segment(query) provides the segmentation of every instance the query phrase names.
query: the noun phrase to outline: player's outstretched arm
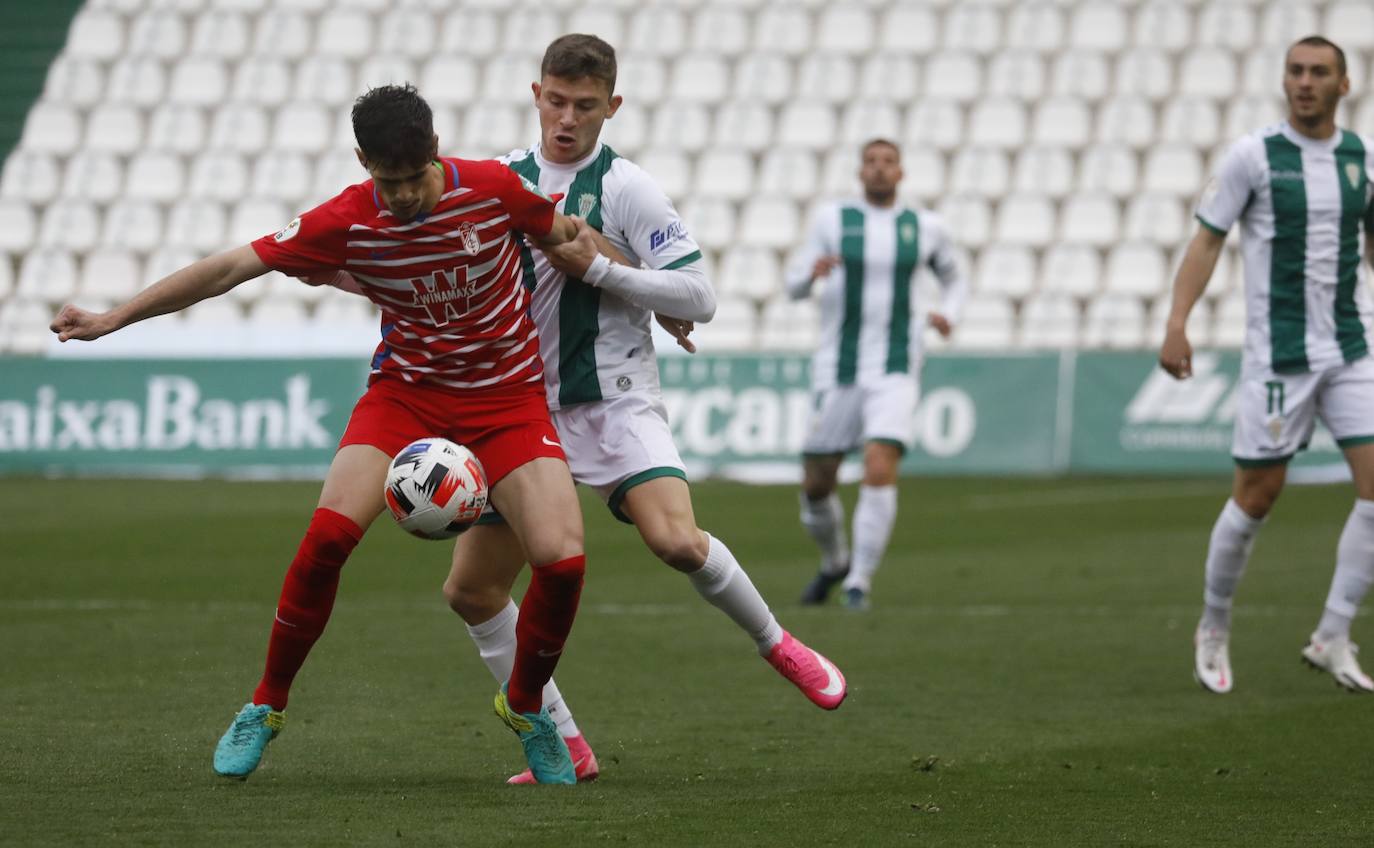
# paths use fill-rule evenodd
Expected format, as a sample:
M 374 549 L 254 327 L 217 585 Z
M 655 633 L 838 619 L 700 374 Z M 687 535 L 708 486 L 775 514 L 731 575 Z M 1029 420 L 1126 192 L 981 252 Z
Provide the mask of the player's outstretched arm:
M 552 226 L 548 234 L 541 237 L 529 236 L 536 245 L 542 248 L 553 247 L 573 241 L 576 237 L 582 225 L 578 220 L 564 214 L 555 212 Z
M 147 318 L 182 310 L 202 300 L 225 293 L 245 281 L 260 276 L 269 270 L 251 247 L 244 245 L 200 260 L 175 272 L 144 289 L 127 302 L 106 312 L 96 313 L 68 304 L 61 309 L 49 327 L 61 342 L 76 339 L 90 341 Z
M 1159 360 L 1161 367 L 1173 377 L 1183 380 L 1191 375 L 1191 346 L 1187 338 L 1186 325 L 1192 309 L 1203 293 L 1214 269 L 1224 244 L 1225 236 L 1206 226 L 1201 226 L 1189 244 L 1173 285 L 1171 309 L 1167 320 L 1165 337 Z

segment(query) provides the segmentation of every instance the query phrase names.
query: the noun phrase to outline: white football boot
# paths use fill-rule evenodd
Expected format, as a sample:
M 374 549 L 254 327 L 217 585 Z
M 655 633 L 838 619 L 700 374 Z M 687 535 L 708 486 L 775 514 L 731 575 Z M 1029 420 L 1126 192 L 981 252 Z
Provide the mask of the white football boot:
M 1356 658 L 1358 647 L 1347 638 L 1342 637 L 1327 641 L 1320 640 L 1317 633 L 1313 633 L 1308 644 L 1302 651 L 1303 661 L 1313 668 L 1330 673 L 1338 685 L 1354 693 L 1367 693 L 1374 692 L 1374 681 L 1362 671 Z
M 1194 678 L 1207 691 L 1217 694 L 1226 694 L 1232 690 L 1233 680 L 1229 658 L 1229 631 L 1220 629 L 1199 627 L 1195 634 L 1195 657 Z

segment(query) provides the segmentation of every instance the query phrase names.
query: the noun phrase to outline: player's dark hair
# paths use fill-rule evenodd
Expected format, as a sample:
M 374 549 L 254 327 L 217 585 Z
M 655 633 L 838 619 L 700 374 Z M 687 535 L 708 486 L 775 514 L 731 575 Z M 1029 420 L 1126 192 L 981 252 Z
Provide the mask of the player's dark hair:
M 887 146 L 897 153 L 899 161 L 901 157 L 901 149 L 897 143 L 889 139 L 881 137 L 876 137 L 865 142 L 861 149 L 861 160 L 866 155 L 870 148 L 878 145 Z
M 551 76 L 571 80 L 589 77 L 605 83 L 609 94 L 614 94 L 617 71 L 616 55 L 613 47 L 597 36 L 588 34 L 567 34 L 556 39 L 548 46 L 541 62 L 540 77 Z
M 370 89 L 355 101 L 352 110 L 352 124 L 357 143 L 367 161 L 372 165 L 390 168 L 407 168 L 425 165 L 434 155 L 434 135 L 431 109 L 412 84 L 379 86 Z
M 1312 35 L 1301 39 L 1290 46 L 1289 53 L 1293 47 L 1299 46 L 1330 47 L 1334 52 L 1337 59 L 1337 71 L 1341 76 L 1345 76 L 1347 72 L 1347 65 L 1345 53 L 1339 46 L 1330 40 L 1320 35 Z

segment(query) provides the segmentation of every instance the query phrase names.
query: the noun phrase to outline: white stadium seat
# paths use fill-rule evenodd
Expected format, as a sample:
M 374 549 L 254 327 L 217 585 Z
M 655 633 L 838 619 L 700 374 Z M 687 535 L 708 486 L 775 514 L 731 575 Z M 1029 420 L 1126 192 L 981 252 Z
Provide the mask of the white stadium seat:
M 753 153 L 761 152 L 775 143 L 775 134 L 773 129 L 772 112 L 763 104 L 745 101 L 730 101 L 717 110 L 713 134 L 713 145 L 723 149 L 737 148 Z
M 1168 285 L 1167 270 L 1163 251 L 1155 245 L 1138 242 L 1125 242 L 1113 246 L 1108 253 L 1106 272 L 1106 290 L 1114 293 L 1147 297 L 1154 297 L 1165 293 Z
M 860 159 L 858 151 L 836 148 L 824 154 L 818 192 L 814 190 L 805 193 L 803 200 L 813 198 L 819 194 L 827 196 L 844 197 L 854 196 L 860 193 L 858 178 Z M 906 179 L 899 188 L 911 191 L 911 179 Z M 943 180 L 943 158 L 940 158 L 940 171 Z M 904 166 L 904 171 L 908 171 L 911 167 L 909 163 Z M 813 155 L 812 151 L 801 151 L 809 155 Z
M 459 149 L 468 151 L 467 155 L 496 155 L 506 153 L 514 147 L 513 143 L 523 139 L 521 115 L 523 111 L 514 106 L 482 102 L 467 110 L 460 124 L 464 135 Z
M 225 236 L 227 225 L 224 209 L 220 203 L 204 199 L 188 199 L 175 203 L 170 209 L 167 217 L 165 244 L 173 247 L 188 248 L 201 252 L 209 253 L 226 245 Z
M 87 117 L 85 147 L 90 150 L 126 155 L 131 154 L 140 149 L 144 143 L 143 123 L 139 111 L 132 106 L 116 105 L 103 105 L 95 108 Z
M 286 300 L 267 297 L 262 297 L 253 302 L 249 309 L 248 320 L 260 324 L 275 324 L 287 328 L 296 328 L 308 321 L 308 312 L 304 304 L 297 300 Z
M 840 141 L 842 145 L 857 149 L 871 140 L 880 138 L 895 141 L 899 138 L 901 131 L 901 114 L 896 105 L 882 102 L 860 101 L 845 107 L 840 119 Z
M 1017 299 L 1027 296 L 1034 290 L 1037 278 L 1035 254 L 1027 247 L 1003 244 L 996 244 L 986 248 L 980 252 L 974 275 L 974 284 L 979 297 L 990 294 Z
M 1115 96 L 1138 96 L 1154 101 L 1161 101 L 1173 93 L 1173 66 L 1168 56 L 1161 50 L 1153 48 L 1136 48 L 1120 55 L 1116 62 L 1113 86 Z
M 753 194 L 753 177 L 754 169 L 752 159 L 746 151 L 717 148 L 706 152 L 698 159 L 694 184 L 695 193 L 701 196 L 739 201 Z
M 837 130 L 834 110 L 830 106 L 809 102 L 798 102 L 784 106 L 778 124 L 779 137 L 787 139 L 790 144 L 806 149 L 821 150 L 828 148 L 835 143 Z
M 253 56 L 246 61 L 255 61 L 257 57 L 270 57 L 295 60 L 305 56 L 310 50 L 314 41 L 314 28 L 311 17 L 298 10 L 279 9 L 258 18 L 253 41 Z
M 102 104 L 131 104 L 147 107 L 161 103 L 166 94 L 167 78 L 161 62 L 152 57 L 133 57 L 118 60 L 111 65 Z
M 1074 48 L 1111 52 L 1119 50 L 1126 45 L 1129 28 L 1127 12 L 1118 5 L 1085 3 L 1076 7 L 1072 15 L 1069 43 Z
M 1041 291 L 1086 299 L 1102 289 L 1101 261 L 1098 249 L 1088 245 L 1059 242 L 1050 246 L 1044 257 L 1041 276 Z
M 82 119 L 77 110 L 67 105 L 45 100 L 41 100 L 31 107 L 24 125 L 20 142 L 23 147 L 29 150 L 63 156 L 70 155 L 79 148 L 82 137 Z
M 1189 216 L 1185 210 L 1185 202 L 1175 196 L 1155 193 L 1136 194 L 1128 201 L 1125 217 L 1123 235 L 1127 240 L 1152 242 L 1165 247 L 1172 247 L 1190 236 Z
M 141 266 L 136 257 L 127 251 L 114 248 L 103 248 L 90 254 L 82 261 L 77 293 L 82 297 L 118 302 L 126 301 L 144 286 Z
M 247 53 L 252 40 L 248 21 L 244 15 L 228 11 L 210 10 L 197 15 L 190 39 L 189 52 L 192 57 L 216 57 L 226 59 L 235 59 Z
M 604 4 L 578 4 L 571 9 L 564 32 L 594 33 L 612 45 L 624 44 L 623 26 L 621 14 L 617 10 L 606 8 Z
M 766 303 L 760 313 L 760 335 L 757 346 L 765 350 L 813 351 L 816 346 L 819 329 L 819 306 L 816 300 L 792 301 L 780 298 Z
M 165 151 L 192 156 L 204 153 L 208 129 L 202 109 L 192 106 L 171 104 L 157 108 L 151 113 L 145 143 L 147 149 Z
M 39 233 L 38 244 L 45 247 L 61 248 L 79 253 L 91 249 L 98 243 L 101 223 L 100 212 L 94 204 L 79 198 L 71 198 L 50 204 L 43 213 Z
M 51 343 L 52 335 L 47 327 L 53 316 L 53 307 L 34 299 L 16 297 L 6 305 L 0 304 L 0 350 L 22 355 L 39 354 Z
M 758 316 L 756 304 L 740 298 L 722 297 L 718 299 L 716 315 L 711 322 L 697 326 L 692 337 L 699 350 L 713 352 L 754 348 L 758 341 Z M 659 348 L 660 355 L 675 349 L 666 346 Z
M 800 229 L 796 204 L 784 198 L 770 197 L 756 197 L 744 203 L 740 216 L 740 230 L 738 237 L 743 245 L 770 247 L 776 249 L 788 249 L 799 241 Z
M 353 73 L 350 63 L 342 58 L 321 55 L 305 58 L 297 65 L 293 88 L 293 101 L 312 106 L 319 104 L 335 106 L 350 104 L 359 94 L 353 80 Z M 282 106 L 293 105 L 289 103 Z
M 630 17 L 625 49 L 627 53 L 674 56 L 684 51 L 688 43 L 688 22 L 681 10 L 663 6 L 647 6 L 634 12 Z M 569 27 L 570 31 L 584 31 Z
M 1087 143 L 1091 134 L 1090 116 L 1087 106 L 1077 98 L 1058 97 L 1041 101 L 1034 114 L 1032 122 L 1031 142 L 1038 145 L 1078 148 Z
M 376 49 L 383 54 L 406 56 L 416 61 L 422 61 L 435 54 L 438 29 L 433 18 L 422 11 L 410 7 L 403 6 L 381 15 L 377 31 Z
M 372 35 L 375 28 L 371 17 L 361 11 L 351 10 L 332 10 L 324 13 L 319 19 L 316 34 L 315 49 L 325 56 L 334 56 L 357 60 L 366 56 L 372 47 Z
M 297 101 L 285 104 L 277 110 L 270 145 L 273 150 L 289 152 L 313 153 L 325 150 L 330 138 L 331 123 L 329 114 L 322 105 L 312 102 Z
M 99 102 L 104 94 L 104 83 L 105 71 L 100 61 L 60 55 L 50 66 L 43 90 L 44 100 L 82 107 L 90 107 Z
M 487 57 L 497 52 L 501 44 L 501 23 L 498 16 L 486 11 L 475 11 L 446 4 L 439 20 L 442 20 L 438 49 L 441 55 L 461 54 L 476 57 Z M 532 46 L 541 51 L 553 37 L 560 33 L 555 32 L 536 44 L 523 45 L 524 51 L 529 52 Z M 526 36 L 533 41 L 537 41 L 537 33 L 527 32 Z M 503 54 L 514 51 L 502 50 Z
M 108 203 L 120 195 L 123 190 L 123 166 L 116 155 L 83 149 L 68 160 L 63 174 L 62 195 L 66 197 L 79 197 L 99 203 Z
M 230 104 L 217 110 L 211 126 L 210 139 L 210 149 L 229 151 L 242 154 L 255 154 L 264 149 L 268 143 L 269 131 L 268 115 L 262 108 L 248 104 Z
M 1060 10 L 1050 3 L 1016 3 L 1008 11 L 1005 32 L 1005 45 L 1011 49 L 1024 48 L 1046 53 L 1057 50 L 1064 44 L 1064 23 Z
M 1233 2 L 1210 2 L 1202 5 L 1198 13 L 1195 32 L 1196 44 L 1221 46 L 1235 50 L 1244 49 L 1255 42 L 1255 21 L 1253 12 L 1248 6 Z
M 729 90 L 729 66 L 722 58 L 708 55 L 684 55 L 674 62 L 670 76 L 669 95 L 674 102 L 701 103 L 715 103 L 723 100 Z
M 230 219 L 227 240 L 232 244 L 245 244 L 263 236 L 277 231 L 286 226 L 294 215 L 287 206 L 278 202 L 262 199 L 248 199 L 239 201 L 234 207 Z
M 697 153 L 708 145 L 711 135 L 711 119 L 708 110 L 700 104 L 663 104 L 655 109 L 651 124 L 649 143 L 651 147 Z
M 871 51 L 875 44 L 874 23 L 869 11 L 859 6 L 832 4 L 826 4 L 818 17 L 816 31 L 816 48 L 822 52 L 838 53 L 848 55 L 859 55 Z
M 783 290 L 782 274 L 777 253 L 774 249 L 762 247 L 738 247 L 726 251 L 722 259 L 717 280 L 720 293 L 725 296 L 737 297 L 756 302 L 764 302 L 779 296 Z
M 683 202 L 681 216 L 683 220 L 690 223 L 692 235 L 699 245 L 706 250 L 718 251 L 737 244 L 739 234 L 736 228 L 736 218 L 733 204 L 722 199 L 693 198 Z
M 156 204 L 148 201 L 122 200 L 111 205 L 106 211 L 100 243 L 105 246 L 122 248 L 141 253 L 146 253 L 159 247 L 165 240 L 162 209 Z
M 1012 97 L 1027 102 L 1032 102 L 1040 98 L 1047 90 L 1045 65 L 1039 54 L 1029 50 L 1004 51 L 990 57 L 987 76 L 987 94 L 994 97 Z
M 1060 236 L 1063 240 L 1099 246 L 1109 245 L 1118 239 L 1119 232 L 1119 212 L 1116 200 L 1105 194 L 1073 195 L 1066 199 L 1061 210 L 1060 223 Z
M 1229 51 L 1221 48 L 1198 47 L 1187 52 L 1181 59 L 1178 84 L 1178 93 L 1217 100 L 1230 97 L 1237 91 L 1237 77 L 1235 63 Z
M 1132 151 L 1120 145 L 1107 144 L 1086 148 L 1081 155 L 1076 186 L 1079 192 L 1102 192 L 1123 198 L 1136 191 L 1138 184 L 1139 166 Z
M 1183 145 L 1164 145 L 1147 150 L 1144 163 L 1142 184 L 1145 190 L 1187 197 L 1195 196 L 1201 191 L 1204 181 L 1203 162 L 1194 147 Z
M 371 88 L 387 85 L 402 85 L 416 82 L 417 76 L 415 64 L 403 56 L 396 54 L 375 55 L 366 59 L 359 65 L 355 88 L 359 94 Z M 525 89 L 526 99 L 530 97 L 528 85 Z
M 908 111 L 903 140 L 909 148 L 929 147 L 942 151 L 952 150 L 962 143 L 964 136 L 962 111 L 957 103 L 933 98 L 922 98 Z
M 734 97 L 749 100 L 757 100 L 770 105 L 776 105 L 788 97 L 793 89 L 792 72 L 788 60 L 780 54 L 770 54 L 748 53 L 740 57 L 736 66 L 733 88 Z
M 1335 0 L 1327 8 L 1322 31 L 1327 33 L 1347 51 L 1374 48 L 1374 9 L 1365 0 Z
M 712 52 L 732 57 L 746 53 L 750 43 L 749 17 L 740 9 L 712 5 L 693 10 L 691 28 L 691 52 Z
M 977 56 L 968 52 L 941 52 L 930 57 L 926 62 L 924 78 L 925 93 L 927 97 L 966 103 L 977 99 L 982 91 L 982 73 L 981 64 Z
M 629 54 L 623 57 L 617 57 L 618 65 L 616 93 L 623 97 L 625 103 L 634 103 L 644 107 L 657 102 L 667 94 L 667 74 L 663 62 L 657 55 Z
M 294 208 L 299 207 L 311 190 L 312 169 L 307 157 L 302 153 L 279 152 L 268 152 L 253 161 L 249 193 L 254 196 L 278 200 Z
M 614 116 L 603 125 L 602 140 L 622 155 L 636 157 L 646 145 L 649 131 L 649 111 L 639 102 L 624 101 Z
M 0 199 L 0 263 L 8 267 L 9 263 L 8 257 L 2 254 L 15 253 L 27 250 L 35 240 L 37 229 L 37 220 L 32 206 L 25 201 L 16 199 Z
M 164 60 L 174 59 L 184 54 L 188 44 L 188 28 L 183 17 L 172 10 L 148 9 L 139 13 L 131 19 L 127 48 L 121 54 L 130 57 L 152 57 Z
M 265 106 L 277 106 L 289 99 L 293 85 L 291 65 L 283 59 L 265 56 L 255 56 L 238 64 L 231 85 L 232 98 L 236 101 L 242 101 Z
M 1003 350 L 1013 345 L 1015 317 L 1012 305 L 1005 298 L 980 296 L 969 301 L 961 318 L 952 335 L 953 348 Z
M 224 202 L 233 202 L 247 193 L 249 175 L 247 166 L 243 158 L 232 153 L 217 152 L 212 154 L 195 158 L 192 162 L 188 185 L 189 196 L 196 198 L 204 198 Z
M 1172 99 L 1163 105 L 1158 141 L 1185 143 L 1201 149 L 1209 149 L 1221 142 L 1219 110 L 1216 105 L 1207 99 L 1181 97 Z
M 418 86 L 431 105 L 466 105 L 478 97 L 480 83 L 478 65 L 466 56 L 440 55 L 428 59 L 421 70 Z
M 1259 43 L 1268 46 L 1286 48 L 1298 39 L 1319 31 L 1320 27 L 1316 11 L 1309 5 L 1299 0 L 1280 0 L 1280 2 L 1271 2 L 1262 12 L 1259 30 Z M 1341 29 L 1327 29 L 1332 33 L 1341 33 Z
M 946 168 L 944 156 L 937 150 L 920 147 L 908 147 L 903 150 L 902 158 L 905 177 L 898 189 L 904 197 L 913 197 L 927 203 L 938 197 L 945 189 L 945 174 Z M 851 174 L 855 174 L 858 166 L 853 164 L 855 160 L 851 158 Z M 856 176 L 851 176 L 851 183 L 857 183 Z
M 858 90 L 866 101 L 874 103 L 889 103 L 899 107 L 904 106 L 918 96 L 920 77 L 915 60 L 908 56 L 887 54 L 876 54 L 863 59 L 859 67 Z
M 932 51 L 937 44 L 939 34 L 938 19 L 931 9 L 920 6 L 897 4 L 885 11 L 879 25 L 879 47 L 886 54 L 922 56 Z
M 1078 304 L 1072 298 L 1052 293 L 1046 293 L 1029 297 L 1022 307 L 1020 341 L 1023 346 L 1033 348 L 1076 347 L 1079 342 L 1081 313 Z
M 1001 45 L 1002 11 L 988 4 L 954 4 L 945 14 L 941 45 L 943 49 L 969 51 L 982 55 L 992 53 Z
M 957 193 L 977 195 L 994 200 L 1006 194 L 1011 184 L 1010 166 L 1007 155 L 1002 150 L 970 147 L 962 149 L 954 156 L 950 170 L 950 190 Z
M 1054 198 L 1060 198 L 1072 190 L 1074 182 L 1073 160 L 1068 151 L 1060 147 L 1040 147 L 1028 147 L 1018 153 L 1015 161 L 1012 188 L 1014 192 L 1024 194 L 1039 194 Z
M 8 155 L 0 172 L 0 197 L 21 199 L 34 203 L 44 203 L 57 196 L 61 177 L 57 160 L 49 154 L 31 153 L 20 150 Z
M 1366 96 L 1355 111 L 1352 127 L 1355 131 L 1368 136 L 1374 136 L 1374 96 Z
M 1082 341 L 1085 346 L 1100 348 L 1129 349 L 1145 347 L 1145 310 L 1140 298 L 1126 295 L 1110 294 L 1095 298 L 1089 305 L 1085 313 Z
M 1023 147 L 1027 133 L 1027 121 L 1024 107 L 1018 101 L 1006 99 L 982 99 L 970 109 L 967 142 L 972 145 L 1007 150 Z
M 483 102 L 495 105 L 527 107 L 532 103 L 531 83 L 537 81 L 539 64 L 537 57 L 526 55 L 511 55 L 503 57 L 494 57 L 484 63 L 480 93 Z
M 977 248 L 989 242 L 992 232 L 992 214 L 987 202 L 980 198 L 966 195 L 945 197 L 939 204 L 938 211 L 945 220 L 952 240 L 965 247 Z
M 807 199 L 814 195 L 819 179 L 816 157 L 812 152 L 790 148 L 778 148 L 764 151 L 759 168 L 758 190 L 762 193 L 788 197 L 799 201 Z
M 4 308 L 6 301 L 14 291 L 15 285 L 13 263 L 5 256 L 0 256 L 0 311 Z M 3 338 L 5 334 L 2 326 L 0 326 L 0 338 Z M 0 347 L 5 343 L 1 340 Z
M 1072 50 L 1060 54 L 1053 64 L 1051 75 L 1051 90 L 1054 95 L 1090 101 L 1098 101 L 1110 94 L 1110 66 L 1104 54 L 1083 50 Z
M 807 92 L 808 96 L 838 105 L 856 98 L 856 68 L 853 60 L 843 55 L 818 53 L 803 58 L 799 63 L 796 80 L 797 90 Z
M 648 150 L 636 161 L 647 173 L 651 175 L 667 195 L 675 201 L 686 196 L 693 187 L 691 162 L 687 156 L 678 151 Z M 689 231 L 692 224 L 688 221 Z
M 1156 0 L 1142 5 L 1136 12 L 1133 30 L 1133 40 L 1135 44 L 1170 51 L 1180 50 L 1190 43 L 1192 36 L 1192 24 L 1190 12 L 1184 5 L 1170 0 Z
M 129 161 L 126 177 L 126 196 L 132 199 L 143 199 L 166 203 L 175 200 L 184 193 L 186 186 L 183 164 L 180 157 L 168 153 L 145 151 L 132 157 Z
M 775 4 L 760 10 L 756 15 L 753 37 L 753 49 L 762 52 L 775 52 L 790 56 L 798 56 L 809 52 L 812 46 L 810 17 L 805 10 L 789 4 Z
M 1148 102 L 1138 97 L 1120 97 L 1106 101 L 1099 108 L 1094 140 L 1100 143 L 1121 144 L 1138 149 L 1144 148 L 1155 140 L 1154 110 Z
M 1244 298 L 1238 295 L 1218 300 L 1214 312 L 1212 342 L 1215 346 L 1225 348 L 1242 348 L 1246 333 L 1246 306 Z
M 76 291 L 77 267 L 74 258 L 68 251 L 57 248 L 39 248 L 26 253 L 21 261 L 15 294 L 57 306 L 71 300 Z
M 998 206 L 995 236 L 996 243 L 1036 247 L 1044 247 L 1052 240 L 1055 230 L 1055 207 L 1049 199 L 1039 195 L 1012 195 L 1002 199 Z
M 123 19 L 116 13 L 82 8 L 73 18 L 67 39 L 66 50 L 71 56 L 107 61 L 119 56 L 123 51 L 125 33 Z

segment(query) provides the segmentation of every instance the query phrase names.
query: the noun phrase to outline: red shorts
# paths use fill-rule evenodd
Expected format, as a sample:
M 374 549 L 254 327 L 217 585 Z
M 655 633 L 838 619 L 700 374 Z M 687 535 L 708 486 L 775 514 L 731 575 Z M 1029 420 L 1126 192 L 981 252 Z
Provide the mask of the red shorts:
M 490 486 L 523 464 L 543 456 L 567 461 L 548 412 L 543 381 L 493 391 L 460 393 L 384 377 L 376 380 L 357 402 L 339 446 L 361 444 L 376 447 L 391 457 L 416 439 L 439 436 L 470 448 L 480 461 Z

